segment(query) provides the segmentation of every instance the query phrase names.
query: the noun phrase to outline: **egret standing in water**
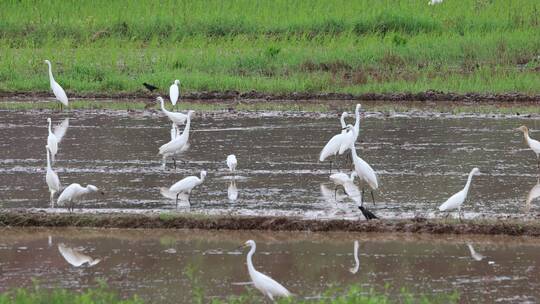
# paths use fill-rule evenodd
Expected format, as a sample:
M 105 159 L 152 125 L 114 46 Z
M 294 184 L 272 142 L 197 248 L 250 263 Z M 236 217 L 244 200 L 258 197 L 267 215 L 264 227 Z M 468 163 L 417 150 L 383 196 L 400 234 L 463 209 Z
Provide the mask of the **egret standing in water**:
M 356 106 L 355 113 L 355 119 L 356 117 L 355 123 L 352 130 L 348 131 L 341 144 L 338 153 L 340 155 L 344 154 L 347 150 L 351 148 L 351 145 L 355 144 L 357 140 L 359 134 L 360 126 L 360 112 L 361 104 L 357 104 Z
M 45 60 L 45 62 L 48 66 L 49 77 L 51 90 L 52 90 L 56 98 L 61 103 L 60 105 L 62 110 L 62 105 L 68 106 L 68 99 L 66 94 L 64 90 L 55 80 L 53 76 L 52 71 L 51 63 L 49 60 Z
M 373 204 L 375 204 L 374 196 L 373 191 L 378 189 L 378 180 L 375 172 L 371 166 L 361 158 L 357 154 L 354 144 L 351 147 L 351 154 L 353 161 L 355 171 L 360 180 L 365 182 L 370 187 Z M 362 187 L 362 198 L 364 191 L 364 187 Z
M 334 197 L 338 196 L 337 195 L 337 191 L 339 186 L 341 186 L 345 188 L 345 185 L 349 183 L 354 183 L 354 179 L 357 174 L 354 170 L 349 176 L 346 174 L 341 172 L 330 175 L 329 179 L 334 183 L 335 187 Z
M 348 134 L 352 129 L 353 131 L 353 125 L 348 124 L 345 128 L 347 132 L 338 134 L 332 137 L 320 152 L 319 161 L 323 162 L 324 160 L 330 156 L 334 156 L 338 153 L 343 142 L 347 139 Z M 332 171 L 332 161 L 330 161 L 331 169 Z
M 273 301 L 274 301 L 274 297 L 290 297 L 291 293 L 283 286 L 279 283 L 270 277 L 256 270 L 253 265 L 252 257 L 256 250 L 256 244 L 253 240 L 249 240 L 241 247 L 252 247 L 247 255 L 247 260 L 248 272 L 253 283 L 255 287 L 262 293 Z
M 184 124 L 186 121 L 189 115 L 178 112 L 176 112 L 168 111 L 165 107 L 164 103 L 164 99 L 161 97 L 157 97 L 157 100 L 160 102 L 161 108 L 164 114 L 174 123 L 178 126 Z
M 49 154 L 50 154 L 49 146 L 46 146 L 47 159 L 46 180 L 50 193 L 50 198 L 51 208 L 54 208 L 54 195 L 60 191 L 61 187 L 60 181 L 58 176 L 57 174 L 52 168 Z
M 527 127 L 523 125 L 516 130 L 523 132 L 524 136 L 526 142 L 536 155 L 537 157 L 537 164 L 539 170 L 540 168 L 540 142 L 536 140 L 531 138 L 529 135 L 529 131 Z
M 175 204 L 178 209 L 178 199 L 180 194 L 187 194 L 187 201 L 191 204 L 190 200 L 190 196 L 193 189 L 203 183 L 207 174 L 207 172 L 203 170 L 200 174 L 200 178 L 196 176 L 190 176 L 183 179 L 172 185 L 169 189 L 165 188 L 160 189 L 162 194 L 166 197 L 175 197 Z
M 60 206 L 66 205 L 67 209 L 73 212 L 75 203 L 80 201 L 85 196 L 89 194 L 94 193 L 99 191 L 97 187 L 93 185 L 88 185 L 84 187 L 77 183 L 73 183 L 64 189 L 58 198 L 57 205 Z M 101 194 L 104 195 L 104 192 L 101 191 Z
M 230 171 L 230 172 L 234 174 L 236 170 L 237 163 L 237 159 L 235 155 L 233 154 L 227 156 L 226 163 Z
M 69 119 L 67 118 L 59 125 L 55 127 L 54 132 L 52 130 L 52 123 L 51 118 L 47 118 L 48 126 L 48 132 L 49 134 L 47 140 L 47 145 L 51 153 L 51 159 L 53 163 L 55 160 L 55 156 L 58 151 L 58 145 L 63 138 L 69 126 Z
M 441 212 L 445 211 L 449 211 L 457 209 L 459 218 L 461 221 L 461 207 L 465 200 L 466 200 L 473 176 L 480 173 L 479 168 L 473 168 L 469 174 L 468 179 L 464 188 L 460 191 L 453 195 L 445 202 L 438 208 Z
M 170 87 L 169 91 L 170 95 L 170 99 L 173 106 L 176 106 L 177 111 L 178 109 L 177 102 L 179 98 L 180 91 L 179 90 L 179 80 L 175 80 L 173 84 Z
M 182 152 L 186 150 L 186 146 L 189 145 L 189 134 L 191 121 L 191 117 L 194 111 L 190 110 L 187 114 L 187 122 L 185 127 L 181 135 L 176 137 L 159 148 L 159 152 L 163 157 L 163 163 L 162 165 L 164 169 L 166 165 L 166 161 L 168 157 L 172 157 L 174 163 L 174 167 L 176 170 L 176 156 Z

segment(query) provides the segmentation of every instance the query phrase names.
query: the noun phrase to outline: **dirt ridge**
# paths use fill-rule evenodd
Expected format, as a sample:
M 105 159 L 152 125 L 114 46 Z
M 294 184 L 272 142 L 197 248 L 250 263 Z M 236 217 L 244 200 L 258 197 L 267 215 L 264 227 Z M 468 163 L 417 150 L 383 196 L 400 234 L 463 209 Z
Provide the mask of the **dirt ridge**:
M 534 221 L 504 220 L 468 220 L 463 223 L 438 219 L 432 220 L 420 218 L 397 220 L 382 220 L 362 221 L 340 220 L 319 220 L 288 217 L 252 216 L 208 216 L 204 215 L 167 213 L 159 214 L 135 214 L 123 213 L 113 214 L 61 213 L 30 212 L 13 210 L 13 211 L 0 211 L 0 227 L 83 227 L 106 228 L 135 228 L 158 229 L 196 229 L 219 230 L 258 230 L 281 231 L 310 231 L 314 232 L 335 231 L 360 232 L 387 232 L 445 234 L 476 234 L 499 235 L 526 236 L 540 237 L 540 224 Z
M 429 91 L 413 93 L 407 92 L 385 93 L 366 93 L 360 94 L 338 93 L 318 93 L 302 92 L 280 93 L 266 93 L 254 91 L 243 92 L 235 91 L 211 91 L 189 92 L 182 95 L 182 99 L 193 100 L 216 100 L 239 101 L 286 101 L 309 100 L 332 100 L 363 101 L 452 101 L 479 102 L 540 102 L 540 94 L 526 94 L 517 92 L 499 93 L 458 93 L 427 90 Z M 88 99 L 145 99 L 154 97 L 160 94 L 154 94 L 147 92 L 140 91 L 129 93 L 125 92 L 111 93 L 84 93 L 68 92 L 69 98 Z M 17 100 L 21 99 L 44 98 L 49 98 L 53 95 L 47 91 L 39 91 L 37 92 L 0 92 L 0 98 L 11 98 Z

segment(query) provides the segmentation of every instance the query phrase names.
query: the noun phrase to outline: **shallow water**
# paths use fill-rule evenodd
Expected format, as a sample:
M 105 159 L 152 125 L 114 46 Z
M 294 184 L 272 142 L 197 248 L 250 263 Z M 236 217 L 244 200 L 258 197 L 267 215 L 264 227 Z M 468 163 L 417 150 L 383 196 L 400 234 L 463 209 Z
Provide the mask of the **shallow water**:
M 2 231 L 0 242 L 0 291 L 15 287 L 32 286 L 32 279 L 37 279 L 40 285 L 47 288 L 62 287 L 76 290 L 97 286 L 96 279 L 104 280 L 110 287 L 126 296 L 136 294 L 152 303 L 190 303 L 192 284 L 185 271 L 192 268 L 207 297 L 222 297 L 241 294 L 248 288 L 244 283 L 249 281 L 245 260 L 245 251 L 235 249 L 249 238 L 257 241 L 257 251 L 253 259 L 256 269 L 270 275 L 300 297 L 317 297 L 331 285 L 345 286 L 354 285 L 383 292 L 387 285 L 391 294 L 397 295 L 402 287 L 415 294 L 448 294 L 458 291 L 463 302 L 516 303 L 540 301 L 540 261 L 537 256 L 540 245 L 536 239 L 512 237 L 443 236 L 336 233 L 292 233 L 213 231 L 122 230 L 60 229 L 9 229 Z M 66 247 L 79 249 L 83 254 L 102 261 L 93 266 L 74 267 L 64 259 L 57 247 L 63 243 Z M 472 258 L 466 243 L 471 243 L 476 251 L 486 257 L 478 262 Z M 357 273 L 350 272 L 356 266 L 353 251 L 355 239 L 359 241 Z
M 277 112 L 259 116 L 233 117 L 223 112 L 195 116 L 192 123 L 191 146 L 175 171 L 170 161 L 167 170 L 162 169 L 158 147 L 170 140 L 170 124 L 166 118 L 157 113 L 75 111 L 70 114 L 2 111 L 0 115 L 0 149 L 0 202 L 3 207 L 47 207 L 49 195 L 44 179 L 46 162 L 47 117 L 52 117 L 54 126 L 69 116 L 70 126 L 64 139 L 60 144 L 55 167 L 64 186 L 74 182 L 94 184 L 107 193 L 104 197 L 91 198 L 81 205 L 87 208 L 175 209 L 174 202 L 161 196 L 158 188 L 168 186 L 188 175 L 198 175 L 203 168 L 209 172 L 206 182 L 194 191 L 191 200 L 191 211 L 223 213 L 298 215 L 317 217 L 357 217 L 358 213 L 353 200 L 339 193 L 337 205 L 333 197 L 333 187 L 329 182 L 329 164 L 318 163 L 318 154 L 326 142 L 340 130 L 337 112 L 333 117 L 302 116 L 284 117 Z M 524 143 L 522 135 L 513 129 L 525 123 L 532 129 L 540 127 L 539 120 L 462 117 L 458 118 L 366 115 L 362 120 L 358 146 L 359 154 L 377 171 L 381 190 L 375 193 L 376 206 L 368 205 L 375 213 L 390 217 L 434 212 L 441 203 L 464 186 L 469 170 L 478 166 L 483 174 L 475 177 L 464 210 L 470 215 L 523 214 L 528 193 L 537 183 L 536 157 Z M 239 160 L 236 182 L 236 199 L 231 175 L 225 165 L 225 157 L 232 152 Z M 351 166 L 342 161 L 339 168 L 349 173 Z M 528 212 L 538 213 L 534 200 Z M 366 201 L 371 201 L 370 195 L 365 194 Z M 532 137 L 540 137 L 533 132 Z

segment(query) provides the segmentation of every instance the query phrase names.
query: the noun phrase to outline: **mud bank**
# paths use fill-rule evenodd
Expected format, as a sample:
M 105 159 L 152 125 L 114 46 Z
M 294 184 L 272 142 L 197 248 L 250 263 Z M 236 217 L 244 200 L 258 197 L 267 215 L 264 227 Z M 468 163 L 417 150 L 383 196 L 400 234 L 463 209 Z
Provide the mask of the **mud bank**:
M 497 220 L 466 220 L 461 223 L 455 220 L 415 218 L 406 220 L 381 220 L 363 221 L 341 220 L 317 220 L 288 217 L 225 216 L 210 216 L 194 214 L 177 214 L 173 213 L 151 214 L 57 214 L 40 212 L 4 211 L 0 214 L 0 226 L 5 228 L 10 227 L 83 227 L 108 228 L 179 229 L 234 230 L 300 231 L 324 232 L 329 231 L 364 232 L 386 232 L 445 234 L 475 234 L 498 235 L 529 236 L 540 237 L 540 226 L 539 222 L 512 220 L 505 221 Z
M 220 92 L 212 91 L 203 91 L 201 92 L 189 92 L 182 95 L 182 99 L 193 100 L 211 100 L 260 101 L 295 101 L 302 100 L 306 101 L 315 100 L 337 100 L 360 101 L 389 101 L 393 102 L 406 101 L 450 101 L 473 102 L 540 102 L 540 94 L 530 95 L 516 92 L 504 93 L 458 93 L 435 91 L 430 91 L 414 93 L 403 92 L 393 93 L 366 93 L 360 94 L 338 93 L 316 93 L 302 92 L 280 93 L 267 93 L 252 91 L 247 92 L 229 91 Z M 158 93 L 152 94 L 148 92 L 141 91 L 139 92 L 97 93 L 90 92 L 86 93 L 68 92 L 69 98 L 108 99 L 142 99 L 151 98 L 160 94 Z M 45 92 L 0 92 L 0 98 L 20 99 L 25 100 L 39 98 L 47 98 L 51 97 L 51 93 L 47 91 Z

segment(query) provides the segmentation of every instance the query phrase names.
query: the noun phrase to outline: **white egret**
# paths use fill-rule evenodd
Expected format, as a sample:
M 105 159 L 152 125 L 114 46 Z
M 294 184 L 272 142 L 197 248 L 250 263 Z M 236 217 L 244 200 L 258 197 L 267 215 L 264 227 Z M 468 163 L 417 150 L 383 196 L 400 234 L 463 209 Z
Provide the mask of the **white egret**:
M 188 203 L 190 203 L 190 196 L 193 189 L 203 183 L 207 174 L 204 170 L 200 172 L 200 178 L 196 176 L 188 176 L 172 185 L 170 188 L 160 188 L 162 195 L 169 197 L 175 197 L 176 206 L 178 209 L 178 198 L 180 194 L 187 194 Z
M 469 249 L 471 257 L 476 261 L 480 261 L 484 259 L 485 257 L 485 256 L 475 251 L 475 250 L 471 244 L 469 243 L 467 243 L 467 245 Z
M 540 197 L 540 177 L 537 181 L 537 183 L 529 192 L 526 200 L 526 204 L 529 205 L 530 205 L 533 200 L 539 197 Z
M 540 168 L 540 142 L 536 140 L 531 138 L 529 135 L 529 131 L 527 127 L 523 125 L 524 126 L 520 126 L 517 130 L 523 132 L 524 136 L 526 142 L 536 155 L 537 157 L 537 163 L 539 170 Z
M 165 108 L 164 101 L 162 97 L 157 97 L 157 100 L 160 102 L 161 108 L 164 114 L 174 123 L 179 126 L 185 123 L 189 115 L 178 112 L 175 112 L 169 111 Z
M 176 161 L 175 157 L 179 154 L 187 149 L 189 138 L 189 134 L 191 121 L 191 117 L 194 111 L 190 110 L 187 114 L 187 122 L 185 127 L 181 135 L 176 137 L 167 143 L 163 145 L 159 148 L 159 152 L 163 157 L 163 166 L 165 169 L 167 157 L 172 157 L 174 164 L 174 168 L 176 168 Z
M 237 164 L 237 159 L 235 155 L 233 154 L 227 156 L 226 163 L 230 171 L 233 173 L 235 172 Z
M 361 104 L 357 104 L 356 106 L 355 113 L 355 119 L 356 117 L 355 123 L 352 130 L 348 131 L 341 144 L 338 154 L 341 155 L 345 153 L 348 149 L 350 149 L 352 144 L 356 143 L 359 134 L 360 126 L 360 112 Z
M 61 124 L 60 124 L 54 128 L 54 133 L 52 130 L 52 122 L 51 118 L 47 118 L 48 126 L 48 132 L 49 134 L 47 140 L 47 144 L 51 153 L 51 159 L 53 163 L 55 161 L 55 157 L 58 151 L 58 145 L 63 138 L 69 126 L 69 118 L 64 119 Z
M 430 0 L 428 3 L 428 5 L 434 5 L 439 4 L 443 2 L 443 0 Z
M 173 106 L 176 106 L 177 102 L 179 98 L 179 80 L 175 80 L 173 84 L 171 85 L 169 89 L 170 97 L 171 102 Z
M 341 133 L 346 133 L 347 131 L 345 129 L 347 125 L 346 124 L 345 119 L 348 115 L 348 113 L 347 112 L 343 112 L 340 118 L 340 120 L 342 131 Z
M 349 131 L 353 130 L 353 125 L 348 124 L 345 128 L 347 132 L 338 134 L 332 137 L 320 152 L 319 161 L 324 161 L 327 157 L 335 155 L 338 153 L 341 146 L 344 140 L 346 140 Z M 332 161 L 330 161 L 331 166 L 332 165 Z
M 231 201 L 236 201 L 238 198 L 238 190 L 236 184 L 236 182 L 233 178 L 230 183 L 227 190 L 228 199 Z
M 75 267 L 79 267 L 87 263 L 89 267 L 93 266 L 97 264 L 102 260 L 98 259 L 94 259 L 89 256 L 84 254 L 81 250 L 65 246 L 66 245 L 62 243 L 58 245 L 58 249 L 64 259 L 70 264 Z
M 75 203 L 80 201 L 85 196 L 89 194 L 94 193 L 99 191 L 97 187 L 93 185 L 88 185 L 84 187 L 77 183 L 73 183 L 64 189 L 60 195 L 57 201 L 57 205 L 60 206 L 66 205 L 69 211 L 73 211 Z M 104 195 L 104 191 L 101 191 L 101 194 Z
M 63 105 L 68 106 L 68 99 L 66 94 L 64 90 L 55 80 L 52 73 L 52 69 L 51 64 L 49 60 L 45 60 L 45 62 L 48 66 L 49 77 L 51 90 L 52 90 L 57 100 L 61 102 L 61 106 Z
M 453 195 L 439 207 L 439 211 L 450 211 L 458 208 L 458 214 L 461 221 L 461 207 L 465 200 L 466 200 L 467 196 L 473 176 L 480 173 L 479 168 L 473 168 L 469 174 L 467 182 L 464 188 L 460 191 Z
M 49 146 L 46 146 L 47 159 L 46 180 L 50 193 L 50 198 L 51 208 L 55 207 L 54 206 L 54 197 L 55 193 L 59 192 L 61 188 L 61 186 L 59 178 L 57 174 L 52 168 L 49 153 L 50 153 Z
M 353 273 L 351 274 L 355 274 L 358 272 L 360 264 L 359 263 L 358 251 L 359 247 L 359 243 L 356 239 L 354 242 L 354 251 L 353 256 L 354 254 L 355 265 L 354 267 L 349 269 L 349 272 Z
M 270 277 L 256 270 L 253 265 L 252 257 L 256 250 L 256 244 L 253 240 L 249 240 L 245 242 L 244 247 L 252 247 L 247 255 L 247 262 L 248 272 L 253 283 L 255 287 L 262 293 L 273 301 L 274 301 L 274 297 L 289 297 L 292 295 L 286 288 L 276 281 Z
M 375 172 L 371 166 L 361 158 L 357 154 L 356 149 L 354 143 L 351 147 L 351 156 L 353 160 L 354 168 L 355 171 L 360 180 L 367 183 L 371 190 L 371 194 L 374 205 L 375 203 L 373 191 L 378 189 L 378 180 Z M 362 200 L 363 198 L 364 187 L 362 187 Z
M 354 183 L 354 179 L 357 174 L 354 170 L 350 175 L 350 176 L 346 174 L 341 172 L 332 174 L 328 178 L 334 183 L 335 187 L 334 196 L 338 195 L 337 194 L 338 187 L 341 186 L 345 188 L 345 185 L 349 183 Z

